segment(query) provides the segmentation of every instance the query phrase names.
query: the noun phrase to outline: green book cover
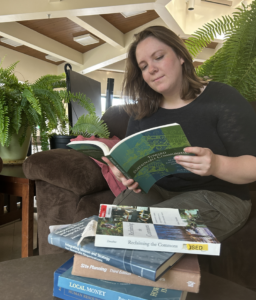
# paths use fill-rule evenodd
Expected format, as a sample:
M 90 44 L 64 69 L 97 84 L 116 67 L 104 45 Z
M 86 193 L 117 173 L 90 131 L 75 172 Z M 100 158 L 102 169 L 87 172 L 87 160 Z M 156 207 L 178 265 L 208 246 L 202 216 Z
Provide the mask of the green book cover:
M 131 178 L 138 182 L 141 189 L 147 193 L 154 183 L 165 176 L 177 173 L 188 173 L 190 172 L 174 161 L 174 156 L 179 155 L 191 155 L 183 151 L 184 148 L 190 146 L 190 144 L 181 126 L 175 122 L 167 125 L 153 128 L 139 132 L 128 137 L 115 144 L 111 149 L 100 141 L 90 140 L 78 142 L 72 142 L 67 145 L 72 148 L 96 159 L 102 162 L 101 157 L 106 156 L 127 178 Z
M 157 181 L 165 176 L 177 173 L 188 173 L 190 172 L 175 162 L 174 156 L 179 155 L 189 155 L 183 151 L 184 148 L 190 146 L 190 144 L 180 125 L 176 123 L 164 126 L 155 128 L 137 133 L 123 140 L 111 149 L 110 154 L 107 156 L 116 167 L 118 167 L 127 178 L 131 178 L 138 182 L 140 187 L 144 192 L 148 192 L 152 185 Z

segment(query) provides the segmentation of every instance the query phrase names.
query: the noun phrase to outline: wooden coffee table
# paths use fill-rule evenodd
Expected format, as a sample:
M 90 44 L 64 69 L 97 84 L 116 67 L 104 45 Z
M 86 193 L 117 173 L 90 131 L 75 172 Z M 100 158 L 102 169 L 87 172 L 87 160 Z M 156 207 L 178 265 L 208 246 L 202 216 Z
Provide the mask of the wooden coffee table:
M 1 300 L 13 300 L 11 299 L 24 300 L 32 299 L 41 300 L 52 300 L 57 298 L 53 297 L 53 275 L 54 271 L 70 258 L 74 253 L 62 253 L 60 254 L 53 254 L 12 260 L 0 263 L 0 284 Z M 219 277 L 203 272 L 202 271 L 200 289 L 199 293 L 188 293 L 186 300 L 244 300 L 256 300 L 256 293 L 239 285 Z M 78 299 L 75 296 L 74 299 Z
M 21 253 L 21 257 L 27 257 L 33 255 L 33 213 L 34 185 L 35 185 L 34 181 L 26 178 L 24 174 L 22 168 L 22 164 L 18 165 L 4 165 L 2 170 L 0 174 L 0 193 L 9 195 L 22 197 L 22 203 L 21 201 L 22 209 L 21 213 L 22 223 L 22 238 Z M 10 211 L 6 214 L 0 214 L 0 217 L 3 223 L 7 221 L 9 222 L 13 219 L 18 218 L 20 213 L 17 209 L 13 208 L 15 204 L 12 204 Z M 3 202 L 3 197 L 1 197 L 2 201 Z M 0 204 L 3 206 L 3 203 Z

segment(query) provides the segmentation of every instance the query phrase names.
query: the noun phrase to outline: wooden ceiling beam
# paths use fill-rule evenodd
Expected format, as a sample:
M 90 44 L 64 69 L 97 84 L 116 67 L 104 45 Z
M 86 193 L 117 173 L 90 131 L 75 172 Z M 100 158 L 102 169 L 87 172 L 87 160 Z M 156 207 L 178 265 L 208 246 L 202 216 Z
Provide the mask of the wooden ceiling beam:
M 50 15 L 51 18 L 56 18 L 76 16 L 99 15 L 103 14 L 118 13 L 124 11 L 129 11 L 152 10 L 156 0 L 112 0 L 71 0 L 59 1 L 39 0 L 8 0 L 1 6 L 0 15 L 0 22 L 8 22 L 43 19 L 47 19 Z
M 119 30 L 100 16 L 83 16 L 79 17 L 69 17 L 70 20 L 89 31 L 90 32 L 97 37 L 98 37 L 103 40 L 107 43 L 114 47 L 119 49 L 123 49 L 124 47 L 124 34 Z
M 38 51 L 48 54 L 75 65 L 83 65 L 83 54 L 49 38 L 27 27 L 15 22 L 9 23 L 0 23 L 0 36 L 6 37 Z
M 75 66 L 73 69 L 74 71 L 86 74 L 99 69 L 120 61 L 126 58 L 127 56 L 128 49 L 130 45 L 133 40 L 135 34 L 146 28 L 150 26 L 154 26 L 158 25 L 162 26 L 166 26 L 162 20 L 158 18 L 143 25 L 125 34 L 124 33 L 125 47 L 122 49 L 118 49 L 106 43 L 89 51 L 88 51 L 83 54 L 84 60 L 84 66 Z M 63 70 L 63 65 L 61 65 L 59 70 Z
M 150 26 L 163 26 L 167 27 L 167 26 L 162 19 L 158 18 L 139 27 L 129 32 L 124 35 L 125 43 L 125 48 L 121 49 L 122 50 L 117 49 L 106 43 L 89 51 L 88 51 L 83 54 L 84 62 L 83 66 L 74 66 L 72 69 L 77 72 L 84 74 L 86 74 L 108 66 L 112 64 L 116 63 L 127 58 L 128 49 L 130 45 L 133 40 L 135 34 L 146 28 Z M 204 61 L 215 53 L 216 49 L 205 48 L 198 55 L 195 59 L 197 61 Z M 63 72 L 63 64 L 58 66 L 58 73 Z

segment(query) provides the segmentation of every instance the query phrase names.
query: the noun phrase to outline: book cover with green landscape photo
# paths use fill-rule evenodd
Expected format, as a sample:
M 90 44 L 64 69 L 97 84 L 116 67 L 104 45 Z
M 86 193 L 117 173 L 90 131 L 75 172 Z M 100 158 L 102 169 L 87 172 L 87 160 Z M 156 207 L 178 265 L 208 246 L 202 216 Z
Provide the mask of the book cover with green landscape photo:
M 174 156 L 179 155 L 190 155 L 184 152 L 184 147 L 190 146 L 190 144 L 180 125 L 176 123 L 164 126 L 155 128 L 137 133 L 127 138 L 117 145 L 113 147 L 108 156 L 109 160 L 118 168 L 120 169 L 127 178 L 131 178 L 138 182 L 140 187 L 144 192 L 148 192 L 152 185 L 157 181 L 165 176 L 177 173 L 188 173 L 190 172 L 174 161 Z
M 180 209 L 156 207 L 150 207 L 128 206 L 101 204 L 100 208 L 95 241 L 95 247 L 101 247 L 124 248 L 130 249 L 156 251 L 171 251 L 179 253 L 219 255 L 220 251 L 220 243 L 206 225 L 202 223 L 198 209 Z

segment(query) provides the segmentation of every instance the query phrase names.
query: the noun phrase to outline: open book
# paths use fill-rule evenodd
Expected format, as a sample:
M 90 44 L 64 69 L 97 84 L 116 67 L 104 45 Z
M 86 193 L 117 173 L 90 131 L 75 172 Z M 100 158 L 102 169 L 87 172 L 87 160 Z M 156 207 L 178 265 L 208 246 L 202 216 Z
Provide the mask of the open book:
M 106 247 L 156 251 L 167 251 L 180 253 L 195 254 L 220 255 L 220 244 L 214 235 L 201 221 L 198 209 L 180 209 L 156 207 L 150 207 L 128 206 L 101 204 L 99 214 L 95 240 L 95 247 Z
M 77 141 L 69 143 L 68 146 L 89 156 L 101 161 L 101 156 L 106 156 L 127 178 L 131 178 L 138 182 L 140 187 L 144 192 L 148 192 L 152 185 L 157 181 L 165 176 L 177 173 L 188 173 L 190 172 L 174 161 L 174 155 L 191 155 L 183 151 L 184 147 L 190 146 L 190 144 L 180 125 L 176 123 L 167 125 L 153 128 L 139 132 L 128 137 L 115 144 L 111 149 L 103 143 L 95 140 Z

